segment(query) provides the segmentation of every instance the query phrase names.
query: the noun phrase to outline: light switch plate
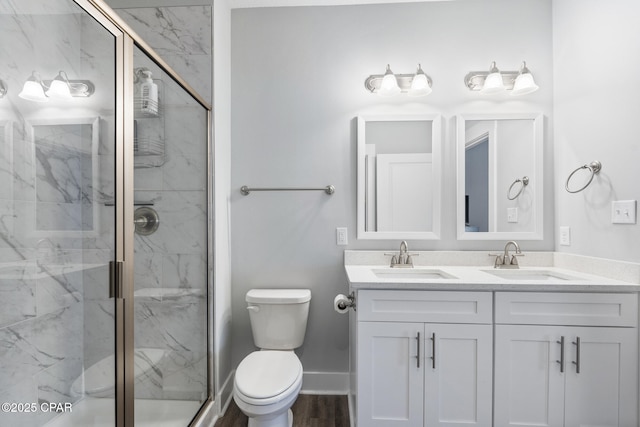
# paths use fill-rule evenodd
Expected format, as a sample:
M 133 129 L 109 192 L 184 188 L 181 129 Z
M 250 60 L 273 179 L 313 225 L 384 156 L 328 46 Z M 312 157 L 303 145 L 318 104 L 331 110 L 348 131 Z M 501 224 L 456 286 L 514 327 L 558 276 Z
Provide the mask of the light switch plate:
M 517 207 L 513 207 L 511 208 L 507 208 L 507 222 L 510 223 L 517 223 L 518 221 L 518 209 Z
M 570 227 L 568 226 L 562 226 L 559 228 L 560 234 L 560 240 L 559 244 L 563 246 L 570 246 L 571 244 L 571 240 Z
M 336 230 L 336 244 L 339 245 L 347 245 L 348 243 L 348 232 L 346 227 L 337 227 Z
M 621 201 L 613 201 L 612 203 L 611 222 L 614 224 L 636 224 L 636 207 L 637 203 L 636 200 L 623 200 Z

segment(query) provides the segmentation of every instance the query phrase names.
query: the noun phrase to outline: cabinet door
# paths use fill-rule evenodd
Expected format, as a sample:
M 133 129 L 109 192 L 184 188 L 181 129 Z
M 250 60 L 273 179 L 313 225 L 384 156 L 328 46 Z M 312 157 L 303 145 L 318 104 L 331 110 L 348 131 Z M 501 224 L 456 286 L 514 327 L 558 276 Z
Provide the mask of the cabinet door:
M 575 427 L 589 425 L 607 427 L 637 426 L 637 328 L 590 328 L 570 328 L 571 340 L 567 342 L 568 359 L 566 378 L 565 427 Z
M 422 340 L 424 324 L 420 323 L 358 322 L 357 358 L 358 362 L 358 379 L 357 418 L 359 426 L 374 427 L 378 426 L 382 427 L 409 426 L 416 427 L 423 426 L 423 403 L 424 355 L 419 356 L 418 336 Z
M 425 427 L 479 426 L 492 427 L 492 325 L 440 324 L 425 324 Z
M 564 422 L 564 374 L 561 370 L 561 346 L 560 341 L 567 328 L 549 326 L 495 325 L 495 376 L 494 425 L 502 427 L 509 426 L 546 426 L 555 427 L 562 426 Z M 565 336 L 565 350 L 569 340 Z M 568 364 L 566 360 L 563 369 L 567 369 Z

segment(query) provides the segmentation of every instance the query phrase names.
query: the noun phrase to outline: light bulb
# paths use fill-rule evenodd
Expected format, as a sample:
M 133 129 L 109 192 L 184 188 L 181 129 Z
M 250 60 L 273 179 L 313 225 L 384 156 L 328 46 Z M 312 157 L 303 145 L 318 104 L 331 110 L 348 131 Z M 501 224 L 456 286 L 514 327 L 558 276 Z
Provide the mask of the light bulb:
M 526 66 L 524 61 L 520 71 L 520 72 L 515 81 L 513 89 L 511 92 L 511 96 L 516 96 L 528 94 L 536 91 L 540 88 L 536 84 L 534 80 L 532 75 Z
M 387 65 L 387 69 L 384 76 L 378 93 L 380 96 L 389 97 L 398 94 L 401 90 L 398 84 L 395 76 L 391 70 L 389 65 Z
M 70 87 L 66 75 L 63 71 L 60 71 L 59 73 L 51 83 L 50 88 L 46 91 L 46 95 L 51 98 L 60 99 L 71 99 Z M 63 72 L 65 76 L 62 75 Z
M 433 91 L 429 85 L 428 79 L 426 75 L 419 64 L 418 69 L 412 81 L 411 86 L 408 92 L 408 96 L 414 97 L 425 96 L 431 93 Z
M 22 91 L 18 95 L 19 97 L 30 101 L 37 102 L 47 102 L 48 100 L 45 94 L 44 89 L 39 79 L 35 75 L 35 71 L 27 80 L 24 84 Z
M 492 63 L 489 73 L 486 78 L 482 90 L 481 88 L 481 93 L 496 93 L 505 90 L 503 79 L 501 74 L 497 67 L 495 62 Z

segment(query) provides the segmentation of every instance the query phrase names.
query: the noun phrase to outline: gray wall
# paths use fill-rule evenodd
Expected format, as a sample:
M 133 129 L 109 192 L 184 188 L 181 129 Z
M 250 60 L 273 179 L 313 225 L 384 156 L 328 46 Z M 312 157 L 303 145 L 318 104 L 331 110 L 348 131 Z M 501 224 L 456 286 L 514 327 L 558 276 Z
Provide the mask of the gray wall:
M 572 246 L 559 246 L 559 232 L 556 239 L 558 251 L 636 262 L 640 261 L 640 227 L 636 225 L 623 225 L 611 224 L 611 200 L 640 200 L 640 170 L 638 166 L 640 151 L 636 129 L 640 110 L 638 92 L 633 83 L 640 73 L 640 57 L 628 53 L 640 51 L 640 4 L 634 0 L 618 0 L 611 2 L 592 0 L 562 0 L 553 3 L 554 24 L 555 140 L 556 196 L 555 205 L 557 226 L 571 226 Z M 564 189 L 565 180 L 574 169 L 594 160 L 602 161 L 602 171 L 584 192 L 569 195 Z M 577 177 L 572 189 L 581 184 L 581 177 Z
M 535 0 L 501 1 L 467 1 L 358 6 L 240 9 L 232 11 L 231 189 L 234 364 L 254 348 L 244 301 L 245 292 L 252 287 L 310 287 L 313 296 L 305 346 L 299 350 L 305 371 L 340 372 L 348 371 L 348 346 L 347 317 L 336 314 L 331 307 L 334 295 L 348 290 L 342 262 L 343 249 L 397 249 L 399 241 L 356 241 L 356 116 L 366 113 L 440 113 L 445 118 L 442 239 L 438 241 L 409 241 L 411 249 L 496 249 L 504 246 L 504 242 L 460 242 L 456 240 L 455 209 L 455 114 L 466 113 L 542 112 L 545 116 L 545 162 L 552 165 L 550 119 L 552 113 L 551 2 Z M 494 59 L 505 70 L 515 70 L 526 60 L 542 89 L 522 99 L 501 95 L 485 97 L 467 90 L 462 79 L 469 71 L 487 69 Z M 410 99 L 403 95 L 388 100 L 366 92 L 363 81 L 371 74 L 382 74 L 388 62 L 396 73 L 413 73 L 419 62 L 434 81 L 434 92 L 426 98 Z M 322 186 L 334 184 L 337 191 L 332 197 L 320 192 L 239 194 L 240 186 Z M 553 250 L 553 212 L 551 202 L 545 208 L 544 241 L 521 242 L 524 250 Z M 335 246 L 335 227 L 349 227 L 349 246 Z M 546 177 L 545 190 L 547 197 L 552 197 L 551 177 Z

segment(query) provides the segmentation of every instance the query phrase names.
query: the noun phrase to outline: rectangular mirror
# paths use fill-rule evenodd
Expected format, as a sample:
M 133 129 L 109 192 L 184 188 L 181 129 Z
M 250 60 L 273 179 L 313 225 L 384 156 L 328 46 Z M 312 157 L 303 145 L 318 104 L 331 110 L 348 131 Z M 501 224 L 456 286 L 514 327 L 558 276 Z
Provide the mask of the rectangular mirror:
M 457 234 L 459 240 L 541 240 L 543 236 L 543 115 L 537 114 L 459 115 L 457 121 Z
M 358 117 L 357 154 L 357 189 L 358 239 L 439 239 L 440 231 L 441 187 L 441 117 L 435 114 L 416 114 L 414 115 L 364 115 Z
M 99 118 L 83 118 L 44 120 L 30 120 L 30 135 L 34 156 L 35 208 L 34 218 L 29 219 L 35 236 L 51 236 L 62 232 L 66 236 L 88 236 L 98 234 L 98 193 L 97 189 L 99 133 Z

